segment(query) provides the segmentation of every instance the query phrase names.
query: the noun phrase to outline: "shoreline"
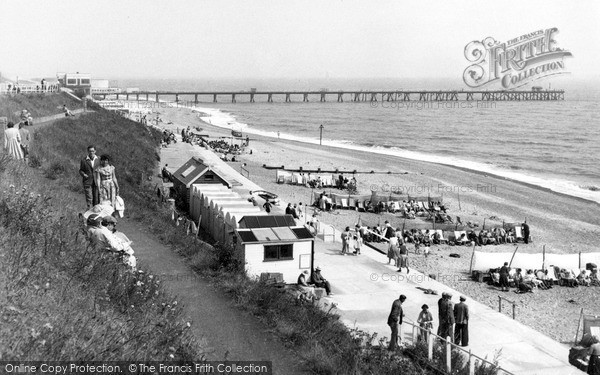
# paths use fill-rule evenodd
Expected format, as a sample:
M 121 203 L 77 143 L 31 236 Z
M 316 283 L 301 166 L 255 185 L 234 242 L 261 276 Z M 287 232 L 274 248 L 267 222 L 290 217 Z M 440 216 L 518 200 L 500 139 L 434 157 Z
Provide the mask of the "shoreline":
M 537 176 L 522 175 L 523 179 L 503 175 L 502 173 L 513 173 L 508 170 L 491 170 L 486 171 L 477 169 L 477 166 L 486 168 L 486 164 L 475 165 L 471 168 L 463 167 L 454 163 L 448 162 L 444 162 L 443 159 L 449 160 L 449 157 L 431 154 L 426 154 L 419 152 L 415 152 L 416 156 L 412 157 L 405 155 L 399 153 L 414 153 L 409 150 L 394 148 L 379 149 L 372 146 L 368 146 L 352 143 L 346 143 L 342 140 L 323 140 L 323 146 L 335 147 L 347 151 L 356 151 L 396 157 L 407 160 L 430 163 L 454 168 L 468 172 L 479 173 L 485 176 L 491 176 L 516 182 L 532 187 L 537 187 L 552 192 L 594 203 L 600 207 L 600 193 L 595 195 L 595 191 L 582 186 L 573 181 L 563 180 L 558 181 L 571 184 L 572 187 L 580 190 L 579 195 L 577 190 L 571 192 L 563 191 L 560 187 L 557 189 L 525 180 L 526 177 L 541 181 L 546 178 Z M 284 138 L 277 138 L 271 132 L 253 127 L 249 124 L 241 123 L 236 120 L 237 123 L 244 126 L 243 131 L 249 134 L 281 140 L 285 140 L 302 143 L 310 145 L 318 145 L 317 140 L 284 134 Z M 177 108 L 188 108 L 195 112 L 202 114 L 207 114 L 212 117 L 206 110 L 218 111 L 235 119 L 235 114 L 228 112 L 224 112 L 218 108 L 190 106 L 191 107 L 182 107 L 174 106 Z M 217 127 L 228 130 L 233 129 L 232 123 L 228 121 L 227 125 L 212 123 L 207 123 L 205 119 L 200 119 L 209 126 Z M 472 161 L 456 159 L 456 162 L 477 163 Z M 386 152 L 386 150 L 390 150 L 392 154 Z M 440 158 L 442 160 L 431 160 Z

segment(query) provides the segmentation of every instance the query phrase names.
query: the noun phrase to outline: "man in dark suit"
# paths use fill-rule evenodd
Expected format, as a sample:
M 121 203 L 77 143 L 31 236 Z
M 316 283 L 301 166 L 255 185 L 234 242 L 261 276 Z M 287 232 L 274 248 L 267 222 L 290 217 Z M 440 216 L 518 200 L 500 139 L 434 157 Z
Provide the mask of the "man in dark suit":
M 94 169 L 98 167 L 100 163 L 100 159 L 96 155 L 96 148 L 91 144 L 87 149 L 88 153 L 86 157 L 81 160 L 80 165 L 79 173 L 81 176 L 86 199 L 87 207 L 88 209 L 99 203 L 99 191 L 94 178 Z
M 464 347 L 468 346 L 469 337 L 468 334 L 468 328 L 469 312 L 468 305 L 465 305 L 466 297 L 462 296 L 460 298 L 460 303 L 454 306 L 455 329 L 454 338 L 455 344 L 460 345 Z
M 393 302 L 391 311 L 388 317 L 387 323 L 391 329 L 391 337 L 389 346 L 389 350 L 395 350 L 398 346 L 399 341 L 401 341 L 401 337 L 399 335 L 400 328 L 403 322 L 404 312 L 403 314 L 402 304 L 406 299 L 406 295 L 400 295 L 398 299 Z
M 525 222 L 523 223 L 522 224 L 522 232 L 524 243 L 527 244 L 529 243 L 530 231 L 529 225 Z

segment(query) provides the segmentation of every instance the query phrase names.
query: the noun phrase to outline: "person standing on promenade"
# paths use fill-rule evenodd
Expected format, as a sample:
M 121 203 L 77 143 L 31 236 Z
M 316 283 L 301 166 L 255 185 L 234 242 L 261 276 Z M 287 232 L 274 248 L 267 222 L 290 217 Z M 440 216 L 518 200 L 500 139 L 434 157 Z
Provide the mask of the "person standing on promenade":
M 469 337 L 468 332 L 469 308 L 465 303 L 466 297 L 460 295 L 460 303 L 454 306 L 455 329 L 454 336 L 454 340 L 455 344 L 460 345 L 464 347 L 468 346 Z
M 88 209 L 98 204 L 99 202 L 99 193 L 94 174 L 95 169 L 100 165 L 100 161 L 96 154 L 95 146 L 91 145 L 87 149 L 88 153 L 86 157 L 81 160 L 80 165 L 79 173 L 81 176 L 86 199 L 87 207 Z
M 341 253 L 343 255 L 347 255 L 345 254 L 349 252 L 350 227 L 346 227 L 344 231 L 341 235 L 342 244 L 342 248 Z
M 453 332 L 454 316 L 453 307 L 454 307 L 451 301 L 452 295 L 449 293 L 443 292 L 442 297 L 438 302 L 438 314 L 439 320 L 438 335 L 444 339 L 450 338 L 451 342 L 454 337 Z
M 7 127 L 5 131 L 4 138 L 4 147 L 8 155 L 14 159 L 19 160 L 24 159 L 23 151 L 21 147 L 21 137 L 18 129 L 14 128 L 14 122 L 8 122 Z
M 116 198 L 119 194 L 119 187 L 115 172 L 115 167 L 110 164 L 110 158 L 107 154 L 100 156 L 100 165 L 94 170 L 95 174 L 96 185 L 98 186 L 100 201 L 109 201 L 112 207 L 115 207 Z
M 271 202 L 267 198 L 264 204 L 263 203 L 263 207 L 267 213 L 270 213 L 271 211 L 272 206 Z
M 401 332 L 401 326 L 403 322 L 404 312 L 403 314 L 402 304 L 406 299 L 406 295 L 400 295 L 398 299 L 393 302 L 390 314 L 389 314 L 387 323 L 391 329 L 391 337 L 389 347 L 390 352 L 396 349 L 401 341 L 401 337 L 398 332 Z
M 397 261 L 396 262 L 398 266 L 398 271 L 396 272 L 401 272 L 403 267 L 406 267 L 408 275 L 410 272 L 408 258 L 408 250 L 406 246 L 400 238 L 399 240 L 399 257 Z
M 509 280 L 508 280 L 510 269 L 508 262 L 505 262 L 503 266 L 500 269 L 499 273 L 500 277 L 499 276 L 499 281 L 501 288 L 502 291 L 508 291 L 509 289 Z
M 530 231 L 529 225 L 525 222 L 522 223 L 522 227 L 524 243 L 527 244 L 529 243 Z
M 421 341 L 428 342 L 430 332 L 433 327 L 433 317 L 431 313 L 427 304 L 422 305 L 422 310 L 419 314 L 417 321 L 422 329 L 418 335 L 418 340 Z

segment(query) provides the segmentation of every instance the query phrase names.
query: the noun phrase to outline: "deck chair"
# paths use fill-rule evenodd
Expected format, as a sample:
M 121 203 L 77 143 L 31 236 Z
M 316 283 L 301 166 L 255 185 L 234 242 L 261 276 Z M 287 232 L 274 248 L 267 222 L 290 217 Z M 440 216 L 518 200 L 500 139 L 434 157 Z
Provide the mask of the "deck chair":
M 514 227 L 515 231 L 515 239 L 516 241 L 520 240 L 522 241 L 523 239 L 522 230 L 521 226 L 516 226 Z
M 440 243 L 447 243 L 447 241 L 444 237 L 443 232 L 441 229 L 438 229 L 434 231 L 440 235 Z
M 426 233 L 427 230 L 423 229 L 422 228 L 421 233 L 422 233 L 424 237 L 428 237 L 430 242 L 432 241 L 432 237 L 433 233 L 431 229 L 428 236 Z
M 455 242 L 458 244 L 464 244 L 468 242 L 469 241 L 467 237 L 466 231 L 454 231 Z M 462 234 L 464 234 L 464 241 L 463 241 L 459 243 L 459 239 L 461 238 Z
M 357 204 L 357 210 L 360 212 L 364 212 L 365 210 L 365 206 L 364 202 L 360 201 L 358 201 Z
M 356 199 L 352 198 L 350 198 L 348 204 L 350 209 L 352 209 L 356 210 Z
M 348 203 L 348 199 L 346 198 L 341 198 L 341 208 L 347 209 L 349 208 Z

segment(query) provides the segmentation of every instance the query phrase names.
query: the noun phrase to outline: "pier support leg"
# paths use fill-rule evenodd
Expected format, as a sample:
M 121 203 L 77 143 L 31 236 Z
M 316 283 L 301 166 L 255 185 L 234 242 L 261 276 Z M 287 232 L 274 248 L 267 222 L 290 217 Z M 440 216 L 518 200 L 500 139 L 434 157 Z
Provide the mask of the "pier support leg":
M 175 102 L 178 103 L 179 101 L 179 94 L 176 94 L 175 97 Z
M 338 93 L 338 99 L 337 101 L 339 102 L 343 102 L 343 93 Z
M 214 94 L 213 97 L 213 102 L 216 103 L 217 101 L 217 94 Z
M 236 103 L 235 94 L 232 94 L 232 103 Z
M 254 98 L 254 94 L 252 92 L 250 95 L 250 102 L 253 103 L 255 102 Z
M 273 102 L 272 95 L 270 92 L 268 95 L 268 99 L 267 101 L 271 103 Z
M 320 102 L 324 102 L 326 101 L 325 96 L 325 94 L 323 93 L 321 93 Z
M 305 93 L 303 95 L 303 102 L 307 102 L 309 101 L 308 99 L 308 95 L 309 94 Z
M 291 102 L 290 94 L 288 93 L 284 94 L 286 95 L 285 102 Z
M 158 104 L 159 100 L 159 95 L 157 92 L 156 97 L 156 101 Z
M 198 104 L 198 94 L 195 94 L 194 103 L 197 104 Z
M 126 94 L 126 99 L 128 102 L 129 98 L 129 94 Z

